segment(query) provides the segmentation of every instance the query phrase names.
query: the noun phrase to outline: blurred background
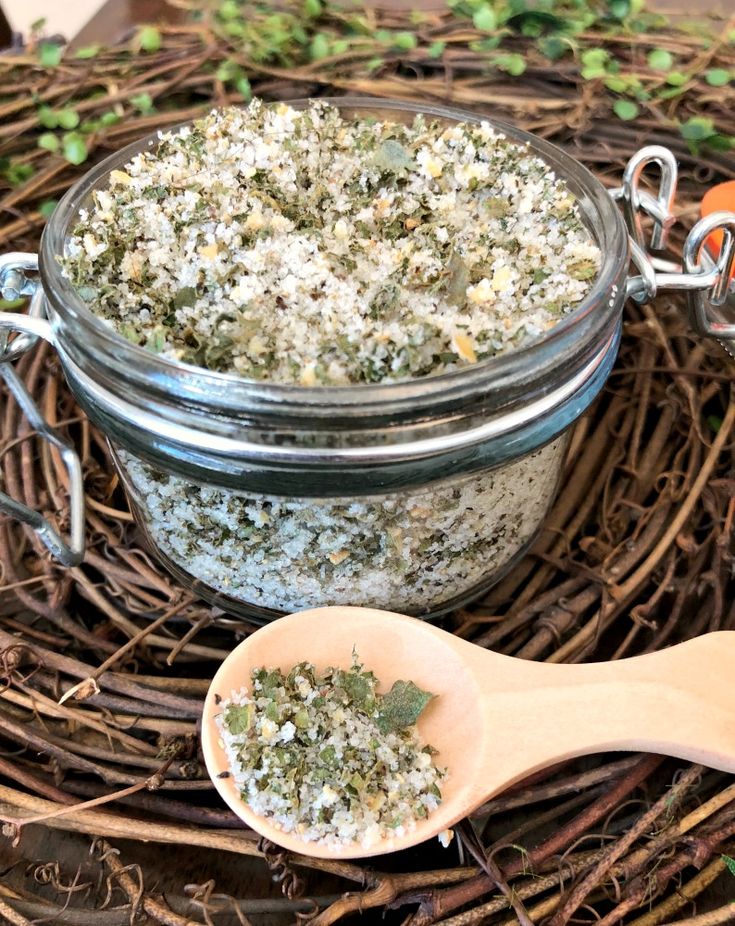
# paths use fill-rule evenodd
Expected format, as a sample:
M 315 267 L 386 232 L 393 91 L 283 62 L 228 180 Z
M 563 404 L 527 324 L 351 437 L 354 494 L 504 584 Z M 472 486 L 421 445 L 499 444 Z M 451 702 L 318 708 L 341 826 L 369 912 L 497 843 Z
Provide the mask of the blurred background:
M 181 9 L 162 0 L 67 0 L 61 3 L 56 0 L 0 0 L 0 47 L 10 44 L 10 33 L 14 31 L 26 34 L 34 23 L 45 18 L 45 31 L 47 35 L 59 34 L 70 40 L 75 38 L 81 43 L 94 41 L 104 43 L 115 41 L 121 38 L 129 27 L 137 23 L 160 20 L 172 22 L 182 17 Z M 735 13 L 735 0 L 649 0 L 647 5 L 652 9 L 694 15 L 710 10 L 726 13 Z M 372 0 L 371 5 L 387 9 L 430 9 L 445 8 L 445 0 Z M 276 0 L 272 6 L 279 6 Z

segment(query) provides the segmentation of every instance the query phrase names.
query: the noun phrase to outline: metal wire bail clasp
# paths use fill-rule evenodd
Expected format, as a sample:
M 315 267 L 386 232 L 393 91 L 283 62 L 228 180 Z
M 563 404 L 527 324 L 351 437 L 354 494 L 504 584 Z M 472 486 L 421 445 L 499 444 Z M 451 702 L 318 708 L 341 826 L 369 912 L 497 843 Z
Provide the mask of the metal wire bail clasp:
M 713 317 L 717 309 L 725 303 L 732 286 L 731 281 L 735 264 L 735 213 L 719 211 L 701 219 L 691 230 L 685 242 L 683 253 L 684 272 L 695 277 L 699 276 L 704 281 L 713 275 L 714 279 L 710 285 L 689 291 L 688 298 L 691 324 L 699 334 L 726 340 L 735 339 L 735 323 L 728 323 Z M 709 254 L 704 246 L 711 234 L 718 231 L 722 231 L 723 239 L 719 255 L 716 262 Z
M 639 150 L 627 163 L 622 180 L 621 195 L 626 223 L 632 238 L 639 248 L 646 250 L 660 251 L 666 248 L 670 229 L 676 220 L 672 210 L 677 187 L 678 171 L 676 159 L 670 150 L 661 146 L 648 146 Z M 645 169 L 652 163 L 659 164 L 661 175 L 658 192 L 655 197 L 646 191 L 640 189 L 640 179 Z M 641 217 L 642 211 L 654 220 L 650 244 L 647 248 L 644 238 Z
M 67 472 L 70 501 L 70 530 L 67 542 L 43 515 L 21 502 L 0 491 L 0 511 L 31 527 L 52 555 L 63 565 L 74 566 L 81 562 L 84 554 L 84 492 L 81 462 L 73 447 L 55 432 L 43 416 L 11 363 L 34 346 L 39 337 L 53 344 L 51 328 L 45 317 L 43 290 L 36 280 L 30 279 L 25 274 L 38 270 L 38 260 L 35 254 L 11 253 L 0 257 L 0 297 L 9 301 L 30 295 L 31 303 L 28 315 L 0 312 L 0 375 L 37 435 L 52 444 L 58 450 Z M 20 335 L 9 346 L 7 339 L 11 331 L 20 331 Z

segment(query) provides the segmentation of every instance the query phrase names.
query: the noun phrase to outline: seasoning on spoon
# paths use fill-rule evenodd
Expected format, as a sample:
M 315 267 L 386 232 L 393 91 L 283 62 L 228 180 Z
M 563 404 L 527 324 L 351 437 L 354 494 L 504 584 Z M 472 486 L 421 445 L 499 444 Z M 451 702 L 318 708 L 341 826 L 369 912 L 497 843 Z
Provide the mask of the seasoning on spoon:
M 285 675 L 280 669 L 253 668 L 251 694 L 244 688 L 222 701 L 216 721 L 236 787 L 253 812 L 266 818 L 284 832 L 297 834 L 304 841 L 336 846 L 353 843 L 368 847 L 387 835 L 403 835 L 438 806 L 442 798 L 438 784 L 447 773 L 433 764 L 434 749 L 420 741 L 415 722 L 433 696 L 410 681 L 396 681 L 387 694 L 378 693 L 378 678 L 359 663 L 355 652 L 350 670 L 332 667 L 321 673 L 309 662 L 298 663 Z

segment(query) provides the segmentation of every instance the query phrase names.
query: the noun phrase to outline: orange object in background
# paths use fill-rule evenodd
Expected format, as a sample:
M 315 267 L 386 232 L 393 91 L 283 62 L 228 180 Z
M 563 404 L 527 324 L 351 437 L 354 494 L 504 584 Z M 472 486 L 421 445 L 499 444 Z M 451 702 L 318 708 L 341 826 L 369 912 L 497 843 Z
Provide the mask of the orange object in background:
M 735 180 L 716 185 L 707 191 L 702 199 L 701 210 L 701 216 L 705 217 L 714 212 L 721 211 L 735 212 Z M 707 248 L 715 259 L 719 256 L 723 238 L 723 230 L 717 230 L 709 235 L 706 242 Z M 731 272 L 731 279 L 735 279 L 735 266 Z

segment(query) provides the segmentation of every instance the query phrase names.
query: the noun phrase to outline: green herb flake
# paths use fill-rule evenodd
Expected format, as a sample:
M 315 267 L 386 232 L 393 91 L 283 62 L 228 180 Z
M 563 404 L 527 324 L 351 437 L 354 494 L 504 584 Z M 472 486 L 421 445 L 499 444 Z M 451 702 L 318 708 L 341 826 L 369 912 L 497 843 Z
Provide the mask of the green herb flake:
M 381 143 L 373 158 L 373 163 L 381 169 L 391 172 L 397 172 L 415 167 L 415 163 L 406 150 L 399 142 L 393 139 L 387 139 Z
M 234 735 L 239 735 L 247 733 L 251 728 L 253 721 L 255 710 L 252 704 L 244 705 L 230 705 L 224 713 L 224 723 L 230 732 Z
M 196 290 L 192 287 L 184 287 L 177 292 L 173 300 L 173 305 L 175 309 L 194 306 L 197 296 Z
M 421 714 L 434 695 L 419 688 L 411 681 L 399 681 L 395 682 L 390 690 L 382 699 L 378 715 L 378 726 L 382 733 L 394 732 L 415 724 Z

